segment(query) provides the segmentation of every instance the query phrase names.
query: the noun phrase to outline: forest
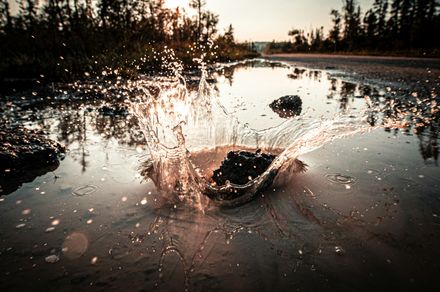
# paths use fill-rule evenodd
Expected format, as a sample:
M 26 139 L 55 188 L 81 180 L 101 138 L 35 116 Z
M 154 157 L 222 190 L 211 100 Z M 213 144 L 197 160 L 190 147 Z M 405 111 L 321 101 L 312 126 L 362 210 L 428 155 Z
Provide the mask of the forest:
M 440 39 L 438 35 L 440 28 L 439 0 L 375 0 L 371 7 L 363 13 L 359 4 L 356 0 L 343 0 L 343 6 L 341 10 L 332 9 L 330 13 L 332 24 L 330 31 L 325 32 L 323 27 L 317 28 L 307 32 L 302 29 L 292 29 L 287 33 L 292 40 L 285 42 L 270 42 L 266 48 L 266 53 L 309 52 L 331 52 L 398 55 L 429 56 L 440 56 Z
M 205 0 L 190 0 L 191 13 L 181 8 L 172 9 L 166 8 L 164 0 L 100 0 L 96 1 L 86 0 L 50 0 L 46 1 L 30 0 L 17 1 L 19 8 L 18 14 L 12 15 L 8 0 L 0 0 L 0 80 L 7 78 L 37 78 L 46 81 L 68 81 L 86 75 L 99 74 L 107 68 L 110 73 L 116 71 L 120 74 L 148 73 L 154 71 L 164 71 L 160 67 L 164 60 L 172 61 L 171 49 L 187 69 L 195 68 L 194 58 L 199 58 L 205 52 L 205 62 L 236 60 L 256 56 L 251 50 L 249 44 L 238 44 L 234 39 L 234 31 L 232 25 L 224 29 L 218 28 L 219 16 L 205 9 Z

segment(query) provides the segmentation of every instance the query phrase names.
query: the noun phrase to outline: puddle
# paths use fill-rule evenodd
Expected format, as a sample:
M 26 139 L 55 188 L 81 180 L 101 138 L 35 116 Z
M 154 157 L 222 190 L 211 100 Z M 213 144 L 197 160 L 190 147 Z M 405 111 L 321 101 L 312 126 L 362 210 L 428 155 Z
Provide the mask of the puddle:
M 281 64 L 254 62 L 225 67 L 213 74 L 212 92 L 227 112 L 241 122 L 235 128 L 220 119 L 198 126 L 200 136 L 184 131 L 194 121 L 188 120 L 182 129 L 194 173 L 209 178 L 230 150 L 285 149 L 298 139 L 316 138 L 327 143 L 295 146 L 291 149 L 309 168 L 306 172 L 295 171 L 295 164 L 284 164 L 272 184 L 247 203 L 231 209 L 224 209 L 208 204 L 201 213 L 189 205 L 167 200 L 156 186 L 154 177 L 141 176 L 143 165 L 154 153 L 145 134 L 133 115 L 101 115 L 98 110 L 114 97 L 109 93 L 104 102 L 78 98 L 68 103 L 52 99 L 34 106 L 14 101 L 12 106 L 1 104 L 3 118 L 47 131 L 51 138 L 63 143 L 68 150 L 58 168 L 13 188 L 2 185 L 0 203 L 0 235 L 0 282 L 6 291 L 17 287 L 40 290 L 50 285 L 83 289 L 188 290 L 290 290 L 293 286 L 306 290 L 348 290 L 361 284 L 371 290 L 389 288 L 416 289 L 435 279 L 438 264 L 432 259 L 440 256 L 438 249 L 440 242 L 438 218 L 432 214 L 440 214 L 438 152 L 438 109 L 434 97 L 405 95 L 392 88 L 373 88 L 360 83 L 338 79 L 327 72 L 285 66 Z M 337 129 L 319 125 L 343 115 L 344 122 L 355 119 L 365 113 L 370 130 L 334 136 L 335 132 L 318 130 Z M 302 116 L 286 120 L 268 106 L 275 100 L 285 95 L 298 95 L 302 101 Z M 123 85 L 108 85 L 97 79 L 96 84 L 77 84 L 74 89 L 98 90 L 99 86 L 110 86 L 122 96 L 128 91 Z M 27 119 L 29 106 L 36 118 Z M 171 139 L 169 145 L 178 145 L 178 141 Z M 139 84 L 147 84 L 151 81 L 140 79 Z M 196 89 L 187 88 L 191 94 L 196 94 Z M 211 132 L 213 128 L 230 130 Z

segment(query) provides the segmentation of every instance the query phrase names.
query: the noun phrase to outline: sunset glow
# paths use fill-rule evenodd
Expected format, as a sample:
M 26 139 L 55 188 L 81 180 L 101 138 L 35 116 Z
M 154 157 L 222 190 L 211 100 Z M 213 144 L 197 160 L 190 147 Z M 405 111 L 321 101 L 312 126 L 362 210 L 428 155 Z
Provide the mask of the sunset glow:
M 187 9 L 189 5 L 189 1 L 187 0 L 165 0 L 165 5 L 169 8 L 175 8 L 179 7 Z

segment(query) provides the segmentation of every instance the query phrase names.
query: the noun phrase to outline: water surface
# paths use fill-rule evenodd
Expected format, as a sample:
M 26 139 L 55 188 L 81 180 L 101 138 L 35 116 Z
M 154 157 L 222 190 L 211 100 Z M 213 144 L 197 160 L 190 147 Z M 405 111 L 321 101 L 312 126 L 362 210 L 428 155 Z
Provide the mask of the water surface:
M 66 156 L 57 169 L 20 186 L 2 187 L 4 194 L 0 198 L 0 285 L 2 289 L 67 290 L 75 289 L 102 290 L 114 289 L 175 291 L 190 290 L 257 290 L 306 291 L 321 289 L 325 291 L 380 290 L 398 289 L 413 290 L 429 287 L 439 272 L 440 214 L 438 151 L 438 112 L 409 101 L 414 96 L 391 88 L 374 87 L 353 78 L 344 81 L 327 72 L 287 66 L 279 63 L 251 62 L 223 68 L 213 74 L 215 92 L 226 109 L 250 128 L 261 130 L 276 126 L 286 121 L 267 106 L 282 95 L 299 95 L 303 102 L 303 114 L 308 117 L 330 119 L 339 113 L 358 116 L 371 104 L 369 123 L 375 126 L 372 130 L 336 140 L 300 157 L 309 166 L 306 173 L 280 173 L 272 186 L 247 205 L 231 209 L 210 207 L 201 212 L 188 205 L 171 203 L 163 198 L 152 181 L 141 176 L 140 165 L 150 156 L 144 137 L 133 116 L 103 116 L 97 110 L 103 103 L 83 92 L 80 98 L 72 98 L 79 93 L 70 88 L 50 102 L 2 105 L 4 115 L 17 123 L 45 129 L 52 137 L 69 147 Z M 400 129 L 378 127 L 387 116 L 400 121 L 407 109 L 413 116 L 404 115 L 408 123 Z M 392 99 L 403 101 L 398 110 L 387 107 Z M 418 96 L 424 106 L 436 97 Z M 109 101 L 116 90 L 113 83 Z

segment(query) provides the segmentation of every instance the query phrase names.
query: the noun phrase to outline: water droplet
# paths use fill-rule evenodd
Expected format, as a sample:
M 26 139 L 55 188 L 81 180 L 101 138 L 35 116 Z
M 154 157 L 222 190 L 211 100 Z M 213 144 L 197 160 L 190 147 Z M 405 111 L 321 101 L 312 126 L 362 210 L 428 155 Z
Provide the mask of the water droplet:
M 45 259 L 46 262 L 49 263 L 55 263 L 59 261 L 60 260 L 59 256 L 55 255 L 49 255 L 51 256 L 47 256 Z
M 97 263 L 98 259 L 98 257 L 96 256 L 92 258 L 90 263 L 93 265 Z
M 125 196 L 121 198 L 122 203 L 123 202 L 126 202 L 127 201 L 127 197 Z
M 147 204 L 147 199 L 145 198 L 144 197 L 141 201 L 142 206 L 143 205 Z
M 85 222 L 88 224 L 90 224 L 94 222 L 92 221 L 94 220 L 90 219 Z
M 55 227 L 50 227 L 46 228 L 45 232 L 49 233 L 50 232 L 54 231 L 55 229 Z
M 27 215 L 31 213 L 31 209 L 25 209 L 22 211 L 22 215 Z
M 15 228 L 19 229 L 23 228 L 27 225 L 24 223 L 22 223 L 15 226 L 17 227 Z
M 52 221 L 51 224 L 52 226 L 56 226 L 59 225 L 60 221 L 59 219 L 56 219 Z
M 143 146 L 142 145 L 138 145 L 136 148 L 136 152 L 138 153 L 142 153 L 143 151 Z

